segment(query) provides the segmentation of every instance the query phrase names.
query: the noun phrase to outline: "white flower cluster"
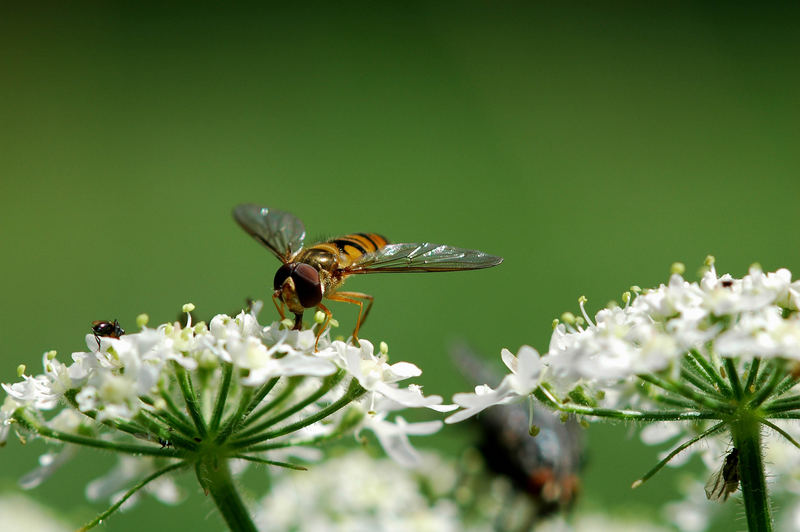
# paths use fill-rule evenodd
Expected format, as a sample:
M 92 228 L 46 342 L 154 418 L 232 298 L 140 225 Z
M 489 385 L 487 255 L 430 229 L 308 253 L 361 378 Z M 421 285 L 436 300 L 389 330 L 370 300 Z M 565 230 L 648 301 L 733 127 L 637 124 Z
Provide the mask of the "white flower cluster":
M 255 523 L 261 531 L 331 532 L 414 531 L 446 532 L 467 531 L 490 531 L 492 521 L 488 517 L 472 525 L 463 521 L 457 504 L 449 497 L 455 489 L 458 477 L 457 470 L 431 453 L 423 453 L 422 466 L 416 470 L 399 467 L 391 461 L 375 458 L 362 451 L 351 451 L 333 460 L 315 466 L 303 474 L 279 474 L 274 479 L 271 491 L 256 507 Z
M 488 479 L 478 463 L 456 463 L 430 451 L 422 452 L 422 465 L 415 469 L 403 468 L 386 459 L 376 459 L 361 450 L 347 452 L 336 459 L 316 466 L 302 475 L 279 472 L 275 475 L 271 492 L 257 504 L 255 514 L 255 523 L 262 532 L 291 530 L 297 532 L 451 532 L 487 532 L 497 530 L 530 530 L 553 532 L 593 532 L 604 530 L 667 532 L 670 528 L 649 523 L 641 516 L 583 513 L 567 516 L 561 514 L 541 520 L 533 514 L 527 497 L 515 497 L 513 489 L 503 478 Z
M 584 393 L 603 392 L 594 396 L 600 405 L 611 408 L 627 405 L 624 401 L 633 393 L 637 375 L 677 372 L 681 359 L 692 350 L 713 361 L 735 357 L 741 366 L 755 357 L 764 359 L 777 358 L 800 361 L 800 280 L 792 281 L 791 273 L 784 268 L 767 274 L 755 266 L 740 280 L 728 274 L 718 276 L 712 262 L 699 282 L 687 282 L 678 272 L 672 275 L 668 284 L 644 291 L 635 288 L 624 296 L 625 306 L 612 305 L 599 311 L 593 320 L 585 313 L 583 297 L 581 301 L 582 318 L 568 316 L 555 326 L 547 353 L 534 360 L 535 350 L 524 346 L 515 358 L 504 349 L 503 360 L 512 372 L 496 390 L 481 385 L 472 393 L 455 394 L 454 401 L 464 409 L 447 418 L 447 422 L 459 421 L 491 405 L 505 403 L 530 394 L 543 382 L 560 398 L 578 388 Z
M 0 410 L 0 440 L 5 442 L 9 429 L 17 423 L 18 430 L 60 439 L 54 432 L 111 441 L 100 433 L 112 432 L 128 439 L 136 438 L 153 447 L 174 447 L 163 454 L 178 457 L 178 450 L 192 449 L 191 421 L 200 428 L 200 437 L 229 420 L 231 434 L 220 434 L 243 452 L 251 452 L 243 442 L 250 439 L 252 447 L 266 430 L 271 448 L 289 447 L 295 442 L 309 442 L 335 432 L 347 415 L 360 421 L 347 426 L 350 432 L 366 429 L 373 431 L 390 456 L 405 464 L 414 464 L 418 457 L 408 440 L 408 435 L 430 434 L 440 429 L 441 421 L 410 423 L 392 413 L 403 408 L 424 407 L 443 412 L 456 407 L 444 405 L 440 396 L 423 396 L 419 386 L 401 387 L 398 382 L 421 374 L 420 368 L 407 362 L 389 363 L 385 343 L 377 353 L 371 342 L 362 339 L 359 346 L 329 339 L 326 332 L 316 344 L 315 330 L 291 331 L 285 323 L 259 324 L 256 315 L 262 304 L 257 303 L 234 318 L 221 313 L 207 323 L 166 323 L 153 328 L 146 327 L 146 316 L 139 316 L 140 332 L 113 337 L 86 335 L 87 351 L 72 353 L 69 365 L 57 359 L 55 351 L 43 356 L 44 373 L 27 376 L 20 367 L 21 382 L 1 385 L 8 395 Z M 322 417 L 320 412 L 351 397 L 352 401 Z M 255 414 L 274 419 L 275 423 L 256 423 Z M 154 421 L 166 430 L 154 435 L 152 429 Z M 274 407 L 269 416 L 257 413 L 262 406 L 264 413 L 271 403 Z M 248 429 L 237 435 L 234 430 L 249 424 Z M 187 443 L 186 449 L 180 449 L 181 436 Z M 32 424 L 49 432 L 31 430 Z M 190 312 L 194 305 L 186 305 L 183 310 Z M 46 416 L 47 410 L 61 413 Z

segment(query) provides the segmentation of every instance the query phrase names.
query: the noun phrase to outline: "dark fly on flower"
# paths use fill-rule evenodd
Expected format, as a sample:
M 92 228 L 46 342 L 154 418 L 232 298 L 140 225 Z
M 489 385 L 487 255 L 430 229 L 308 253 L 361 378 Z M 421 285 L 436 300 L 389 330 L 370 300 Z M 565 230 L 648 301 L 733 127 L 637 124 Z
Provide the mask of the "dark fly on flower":
M 100 337 L 120 338 L 125 332 L 119 324 L 116 318 L 113 322 L 98 320 L 92 322 L 92 330 L 99 350 L 101 346 Z
M 530 520 L 534 522 L 560 511 L 566 511 L 572 506 L 580 490 L 579 474 L 584 462 L 584 443 L 580 426 L 574 419 L 561 420 L 558 416 L 543 408 L 534 409 L 531 416 L 527 402 L 507 405 L 497 405 L 487 409 L 475 416 L 475 421 L 480 429 L 481 441 L 479 449 L 487 466 L 497 474 L 507 477 L 518 491 L 529 496 L 534 503 L 535 511 Z M 451 349 L 452 357 L 463 374 L 474 383 L 496 382 L 500 380 L 486 364 L 482 358 L 465 345 L 458 345 Z M 534 437 L 530 434 L 533 425 L 538 431 Z
M 730 495 L 736 492 L 739 487 L 740 479 L 738 449 L 734 447 L 725 457 L 722 467 L 712 474 L 705 486 L 705 492 L 708 499 L 722 503 L 726 501 Z
M 353 333 L 353 340 L 357 343 L 359 329 L 366 319 L 372 306 L 373 296 L 364 293 L 339 290 L 347 277 L 357 274 L 415 272 L 436 272 L 481 269 L 499 265 L 503 259 L 480 251 L 430 243 L 404 243 L 390 244 L 386 238 L 376 233 L 353 233 L 304 248 L 305 230 L 303 223 L 290 213 L 251 204 L 240 204 L 233 211 L 234 219 L 245 231 L 271 251 L 283 263 L 275 274 L 273 286 L 273 300 L 282 318 L 285 319 L 284 304 L 295 317 L 294 329 L 301 330 L 303 313 L 307 309 L 316 307 L 325 313 L 327 319 L 317 333 L 317 342 L 331 319 L 331 313 L 322 302 L 322 298 L 359 305 L 359 314 Z

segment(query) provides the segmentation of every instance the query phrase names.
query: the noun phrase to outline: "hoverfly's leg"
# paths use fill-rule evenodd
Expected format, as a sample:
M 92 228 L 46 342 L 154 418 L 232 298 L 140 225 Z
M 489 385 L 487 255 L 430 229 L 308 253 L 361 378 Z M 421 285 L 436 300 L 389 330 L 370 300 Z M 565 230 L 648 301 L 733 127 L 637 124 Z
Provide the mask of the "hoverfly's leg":
M 318 343 L 321 336 L 327 328 L 332 317 L 331 311 L 326 307 L 320 303 L 316 306 L 324 312 L 326 316 L 325 321 L 321 324 L 316 334 L 315 339 L 315 352 L 319 351 L 318 350 Z
M 283 309 L 283 301 L 280 297 L 279 292 L 274 292 L 272 298 L 273 302 L 280 315 L 282 320 L 286 319 L 285 313 Z M 278 300 L 280 300 L 280 305 L 278 304 Z
M 360 345 L 358 334 L 360 327 L 365 321 L 374 301 L 373 296 L 364 293 L 354 292 L 337 292 L 326 297 L 331 300 L 346 302 L 359 305 L 359 313 L 356 325 L 353 334 L 354 345 Z M 363 302 L 357 299 L 368 299 L 368 302 L 366 310 L 364 310 Z
M 295 323 L 293 329 L 294 330 L 298 330 L 298 331 L 302 330 L 303 320 L 302 322 L 303 314 L 304 313 L 298 313 L 300 314 L 295 313 Z

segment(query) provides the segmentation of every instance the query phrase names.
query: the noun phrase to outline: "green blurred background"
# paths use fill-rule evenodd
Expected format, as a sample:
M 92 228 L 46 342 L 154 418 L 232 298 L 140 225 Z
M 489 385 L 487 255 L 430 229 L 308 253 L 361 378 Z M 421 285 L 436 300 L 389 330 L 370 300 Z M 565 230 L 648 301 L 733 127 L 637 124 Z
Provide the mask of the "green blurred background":
M 497 269 L 456 274 L 360 277 L 347 285 L 377 297 L 364 337 L 388 342 L 391 356 L 420 364 L 427 393 L 449 394 L 468 388 L 445 354 L 448 342 L 462 337 L 499 364 L 499 350 L 527 343 L 546 350 L 552 320 L 585 293 L 594 311 L 632 285 L 650 286 L 666 280 L 670 263 L 683 260 L 692 273 L 709 253 L 716 255 L 718 270 L 740 275 L 756 260 L 768 269 L 800 269 L 800 253 L 795 236 L 799 221 L 800 116 L 798 11 L 796 7 L 628 3 L 535 6 L 515 3 L 372 2 L 342 5 L 304 3 L 228 9 L 172 4 L 3 5 L 0 25 L 0 201 L 3 365 L 0 380 L 13 381 L 19 362 L 39 372 L 42 351 L 58 348 L 63 358 L 81 348 L 91 320 L 117 318 L 132 331 L 136 314 L 147 311 L 155 322 L 173 319 L 183 302 L 195 302 L 201 315 L 237 309 L 246 296 L 266 297 L 278 262 L 234 225 L 229 210 L 238 202 L 256 202 L 298 214 L 313 238 L 357 231 L 379 231 L 395 241 L 432 241 L 477 248 L 506 257 Z M 623 511 L 653 508 L 676 497 L 673 471 L 631 493 L 629 483 L 655 463 L 655 450 L 641 445 L 627 426 L 594 426 L 589 431 L 591 446 L 583 503 Z M 85 502 L 82 487 L 114 462 L 113 456 L 86 451 L 33 493 L 80 525 L 103 507 Z M 223 528 L 209 501 L 195 488 L 182 508 L 171 509 L 149 500 L 107 522 L 107 530 L 162 529 L 165 521 L 196 531 Z M 11 442 L 0 453 L 0 489 L 15 489 L 17 477 L 33 468 L 43 445 Z M 449 426 L 434 442 L 452 451 L 464 445 L 465 428 Z M 355 319 L 354 308 L 339 304 L 333 310 L 346 333 Z M 732 520 L 740 509 L 727 503 Z

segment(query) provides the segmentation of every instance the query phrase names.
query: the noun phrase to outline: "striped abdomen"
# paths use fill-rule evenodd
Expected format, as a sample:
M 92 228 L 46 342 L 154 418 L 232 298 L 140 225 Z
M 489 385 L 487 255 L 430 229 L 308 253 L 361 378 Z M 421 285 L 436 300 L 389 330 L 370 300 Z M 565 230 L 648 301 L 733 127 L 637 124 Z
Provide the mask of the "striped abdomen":
M 387 239 L 379 234 L 371 233 L 356 233 L 335 238 L 323 243 L 317 244 L 308 249 L 313 250 L 325 251 L 338 256 L 339 268 L 347 267 L 363 255 L 369 253 L 379 250 L 389 243 Z

